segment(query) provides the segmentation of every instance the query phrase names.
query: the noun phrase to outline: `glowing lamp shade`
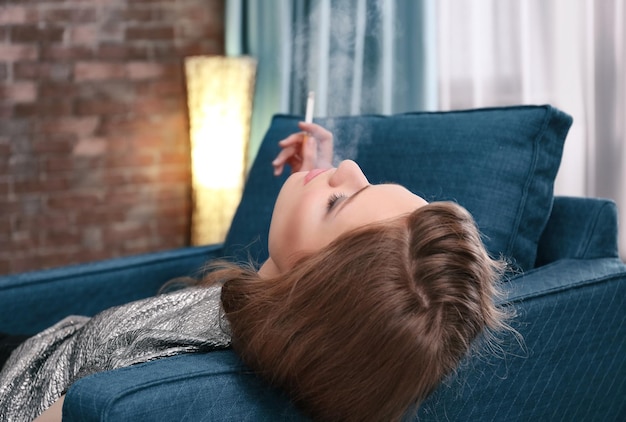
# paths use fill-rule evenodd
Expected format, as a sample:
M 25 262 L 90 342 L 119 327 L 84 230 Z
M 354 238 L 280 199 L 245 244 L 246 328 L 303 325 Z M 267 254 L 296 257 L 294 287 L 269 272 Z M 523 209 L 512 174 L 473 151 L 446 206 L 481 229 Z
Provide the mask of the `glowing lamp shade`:
M 256 61 L 247 57 L 198 56 L 185 58 L 185 68 L 190 128 L 193 205 L 191 225 L 191 244 L 196 245 L 210 244 L 223 241 L 241 197 L 242 188 L 244 183 L 246 167 L 245 157 L 249 137 L 256 65 Z

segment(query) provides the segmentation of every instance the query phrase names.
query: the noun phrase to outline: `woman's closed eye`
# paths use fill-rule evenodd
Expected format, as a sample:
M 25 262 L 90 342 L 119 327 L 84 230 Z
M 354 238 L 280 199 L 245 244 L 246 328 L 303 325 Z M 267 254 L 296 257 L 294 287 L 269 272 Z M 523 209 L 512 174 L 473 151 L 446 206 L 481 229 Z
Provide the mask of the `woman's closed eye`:
M 334 193 L 329 197 L 327 205 L 327 212 L 331 212 L 335 207 L 337 205 L 343 200 L 344 200 L 348 197 L 344 194 L 340 193 Z

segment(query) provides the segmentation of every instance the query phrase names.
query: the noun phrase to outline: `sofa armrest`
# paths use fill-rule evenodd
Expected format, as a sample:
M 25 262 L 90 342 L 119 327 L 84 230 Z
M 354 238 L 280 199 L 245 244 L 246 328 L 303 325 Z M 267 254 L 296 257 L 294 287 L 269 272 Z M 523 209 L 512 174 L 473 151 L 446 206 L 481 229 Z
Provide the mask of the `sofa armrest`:
M 602 258 L 590 260 L 562 260 L 543 267 L 534 269 L 505 283 L 508 299 L 517 314 L 511 324 L 522 336 L 522 342 L 512 336 L 502 336 L 493 353 L 483 354 L 460 368 L 458 373 L 437 390 L 420 409 L 419 422 L 456 421 L 609 421 L 624 420 L 626 409 L 626 358 L 626 265 L 617 258 Z
M 91 316 L 107 308 L 154 295 L 164 283 L 176 277 L 193 275 L 209 260 L 222 255 L 222 243 L 199 247 L 193 247 L 113 259 L 90 263 L 0 277 L 0 332 L 15 334 L 34 334 L 50 326 L 68 315 L 82 315 Z
M 626 393 L 626 322 L 623 310 L 626 305 L 626 265 L 617 258 L 590 260 L 563 260 L 516 277 L 505 284 L 510 302 L 519 314 L 512 324 L 523 335 L 525 347 L 521 347 L 514 338 L 503 338 L 499 346 L 502 353 L 485 355 L 466 363 L 421 406 L 416 421 L 476 421 L 581 420 L 618 420 L 626 409 L 623 399 Z M 198 420 L 247 421 L 304 420 L 283 393 L 272 388 L 250 373 L 231 349 L 203 354 L 188 354 L 92 375 L 77 381 L 68 391 L 63 409 L 64 421 L 171 420 L 193 421 Z
M 284 394 L 270 387 L 247 369 L 232 350 L 222 350 L 204 354 L 190 354 L 161 359 L 155 361 L 92 375 L 77 381 L 68 391 L 63 408 L 63 421 L 134 421 L 138 422 L 159 420 L 168 421 L 230 421 L 235 422 L 252 421 L 301 421 L 306 420 Z
M 563 259 L 585 259 L 618 257 L 618 224 L 617 207 L 613 201 L 606 199 L 591 198 L 561 197 L 556 196 L 554 202 L 553 208 L 548 222 L 540 239 L 535 267 L 539 267 Z

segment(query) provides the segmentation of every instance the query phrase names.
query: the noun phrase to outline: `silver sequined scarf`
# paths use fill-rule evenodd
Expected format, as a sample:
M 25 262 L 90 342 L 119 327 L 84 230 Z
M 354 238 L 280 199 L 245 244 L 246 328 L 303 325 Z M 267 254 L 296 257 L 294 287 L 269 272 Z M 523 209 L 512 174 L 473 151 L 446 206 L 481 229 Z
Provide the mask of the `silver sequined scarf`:
M 46 330 L 31 338 L 14 351 L 0 374 L 0 420 L 5 421 L 17 421 L 32 420 L 46 409 L 64 393 L 74 381 L 89 374 L 123 367 L 181 353 L 209 351 L 230 346 L 230 337 L 227 323 L 221 311 L 220 286 L 214 286 L 205 289 L 191 288 L 142 300 L 107 310 L 91 318 L 76 316 L 68 317 Z

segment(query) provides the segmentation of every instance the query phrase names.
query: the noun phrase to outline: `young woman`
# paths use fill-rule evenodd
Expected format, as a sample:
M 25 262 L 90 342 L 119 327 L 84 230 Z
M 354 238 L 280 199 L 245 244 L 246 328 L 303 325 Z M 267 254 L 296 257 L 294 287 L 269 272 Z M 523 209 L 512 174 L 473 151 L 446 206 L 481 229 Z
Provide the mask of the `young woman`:
M 59 420 L 63 395 L 72 382 L 85 375 L 179 353 L 211 350 L 231 345 L 248 365 L 272 384 L 284 389 L 305 413 L 317 420 L 394 421 L 416 407 L 458 364 L 477 336 L 503 327 L 503 313 L 493 304 L 501 265 L 487 255 L 472 217 L 460 206 L 450 203 L 429 203 L 397 184 L 371 185 L 354 161 L 344 161 L 332 168 L 332 135 L 319 125 L 301 123 L 302 131 L 280 142 L 282 150 L 272 164 L 279 175 L 288 163 L 293 170 L 276 199 L 269 235 L 269 259 L 258 269 L 220 262 L 193 287 L 114 308 L 91 318 L 71 317 L 23 343 L 11 357 L 0 374 L 0 413 L 18 418 L 35 417 L 50 407 L 42 416 Z M 16 389 L 16 385 L 30 385 L 29 389 Z

